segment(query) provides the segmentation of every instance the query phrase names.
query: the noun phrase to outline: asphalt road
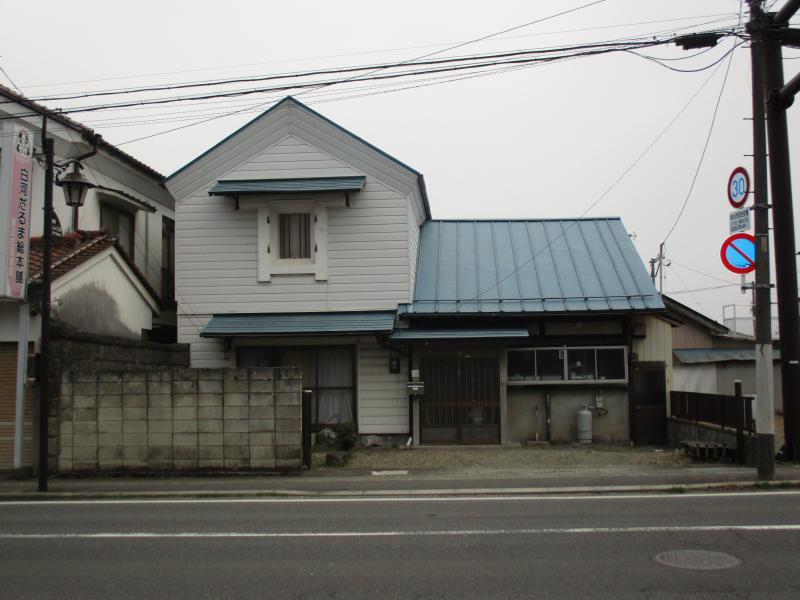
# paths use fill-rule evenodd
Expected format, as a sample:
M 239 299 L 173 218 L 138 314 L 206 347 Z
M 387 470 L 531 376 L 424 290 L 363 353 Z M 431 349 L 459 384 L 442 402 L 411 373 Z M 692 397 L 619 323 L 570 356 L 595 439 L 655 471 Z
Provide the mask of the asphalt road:
M 800 492 L 753 493 L 655 496 L 355 499 L 207 500 L 0 503 L 0 596 L 4 598 L 224 598 L 760 598 L 799 598 L 800 590 Z M 729 569 L 700 570 L 665 566 L 653 560 L 657 554 L 679 550 L 699 550 L 725 553 L 742 561 Z M 700 567 L 696 556 L 686 564 Z

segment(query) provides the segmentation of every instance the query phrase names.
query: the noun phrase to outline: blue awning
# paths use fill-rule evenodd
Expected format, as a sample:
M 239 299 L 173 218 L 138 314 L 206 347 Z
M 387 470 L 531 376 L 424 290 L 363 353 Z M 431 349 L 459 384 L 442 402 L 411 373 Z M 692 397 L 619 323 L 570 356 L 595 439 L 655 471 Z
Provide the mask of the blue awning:
M 508 339 L 529 338 L 528 328 L 520 327 L 515 328 L 491 328 L 469 329 L 434 329 L 429 330 L 421 329 L 396 329 L 389 338 L 393 341 L 417 341 L 442 340 L 487 339 Z
M 201 337 L 231 338 L 236 337 L 305 336 L 332 335 L 357 335 L 371 333 L 388 333 L 392 331 L 396 312 L 302 313 L 238 314 L 215 314 L 201 333 Z
M 238 180 L 220 180 L 208 191 L 209 195 L 242 195 L 280 193 L 285 194 L 319 192 L 348 192 L 361 191 L 365 184 L 366 176 L 343 176 L 339 177 L 311 178 L 276 179 Z

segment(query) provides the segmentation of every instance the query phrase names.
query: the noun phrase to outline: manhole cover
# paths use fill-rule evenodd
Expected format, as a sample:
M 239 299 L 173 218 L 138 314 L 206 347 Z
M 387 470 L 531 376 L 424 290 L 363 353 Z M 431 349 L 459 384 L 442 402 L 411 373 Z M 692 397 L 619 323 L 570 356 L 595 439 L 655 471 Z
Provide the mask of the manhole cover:
M 742 560 L 732 555 L 719 552 L 700 550 L 675 550 L 658 554 L 652 558 L 657 563 L 665 566 L 696 570 L 710 570 L 731 568 L 740 565 Z

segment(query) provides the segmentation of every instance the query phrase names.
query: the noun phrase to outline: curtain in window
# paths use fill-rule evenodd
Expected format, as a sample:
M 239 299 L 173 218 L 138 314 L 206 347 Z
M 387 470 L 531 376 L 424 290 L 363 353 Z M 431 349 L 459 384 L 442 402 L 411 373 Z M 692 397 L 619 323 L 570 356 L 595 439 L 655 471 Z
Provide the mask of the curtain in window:
M 346 350 L 340 349 L 320 349 L 318 356 L 318 407 L 317 422 L 321 424 L 332 424 L 354 421 L 353 406 L 353 370 L 352 353 Z

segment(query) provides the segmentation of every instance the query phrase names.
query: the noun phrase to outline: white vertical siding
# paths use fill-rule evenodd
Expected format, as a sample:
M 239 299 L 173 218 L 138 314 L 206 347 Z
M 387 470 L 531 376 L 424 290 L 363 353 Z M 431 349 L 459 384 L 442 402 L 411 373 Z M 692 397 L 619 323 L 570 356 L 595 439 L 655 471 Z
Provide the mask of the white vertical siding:
M 401 434 L 408 433 L 408 395 L 406 387 L 407 371 L 407 363 L 404 356 L 401 362 L 400 372 L 396 374 L 389 373 L 389 351 L 380 347 L 373 338 L 361 338 L 358 350 L 358 410 L 359 432 L 363 434 Z

